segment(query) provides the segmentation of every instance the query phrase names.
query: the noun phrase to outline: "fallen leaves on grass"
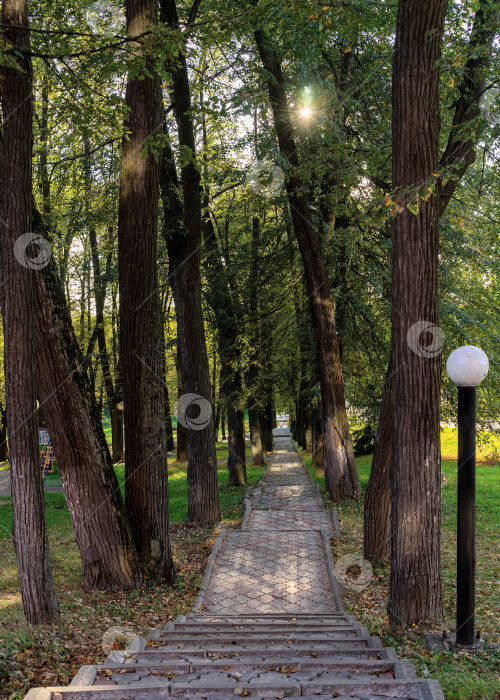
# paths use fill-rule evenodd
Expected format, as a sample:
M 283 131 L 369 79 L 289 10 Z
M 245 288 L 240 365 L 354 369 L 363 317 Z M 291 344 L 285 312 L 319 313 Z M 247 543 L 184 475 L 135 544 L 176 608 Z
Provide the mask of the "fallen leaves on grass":
M 145 585 L 136 591 L 109 593 L 84 591 L 81 585 L 81 570 L 68 577 L 68 572 L 58 576 L 56 569 L 56 582 L 62 616 L 61 624 L 54 627 L 39 626 L 31 627 L 21 620 L 17 612 L 0 627 L 0 698 L 22 698 L 31 687 L 68 684 L 82 665 L 102 662 L 105 658 L 102 646 L 103 634 L 112 626 L 120 625 L 140 636 L 146 636 L 152 628 L 163 626 L 178 615 L 188 612 L 193 606 L 199 584 L 216 537 L 215 528 L 203 528 L 174 523 L 171 527 L 172 548 L 179 576 L 176 586 L 161 586 L 154 588 Z

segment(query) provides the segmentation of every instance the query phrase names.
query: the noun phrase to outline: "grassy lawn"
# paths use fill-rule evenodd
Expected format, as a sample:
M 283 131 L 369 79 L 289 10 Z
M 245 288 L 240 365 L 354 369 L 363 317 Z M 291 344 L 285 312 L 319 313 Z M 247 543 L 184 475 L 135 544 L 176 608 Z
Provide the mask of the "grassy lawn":
M 454 460 L 443 460 L 442 467 L 447 476 L 447 482 L 442 489 L 442 556 L 443 590 L 445 622 L 437 625 L 418 625 L 404 633 L 395 634 L 389 629 L 386 608 L 389 577 L 389 567 L 374 568 L 373 577 L 365 591 L 357 592 L 342 589 L 345 608 L 369 628 L 370 634 L 379 635 L 386 646 L 393 646 L 400 657 L 406 657 L 415 665 L 418 675 L 439 680 L 447 700 L 477 700 L 498 698 L 500 685 L 500 650 L 489 649 L 471 655 L 463 651 L 454 653 L 429 653 L 423 647 L 424 631 L 455 630 L 456 568 L 456 499 L 457 465 Z M 498 557 L 498 531 L 500 520 L 500 467 L 477 465 L 477 554 L 476 585 L 476 627 L 480 630 L 485 641 L 491 644 L 499 641 L 500 626 L 498 614 L 500 599 L 500 565 Z M 348 553 L 363 554 L 363 500 L 336 504 L 341 528 L 341 539 L 333 544 L 334 561 Z M 358 472 L 364 490 L 368 482 L 372 456 L 357 459 Z M 310 455 L 304 455 L 306 464 L 314 475 Z M 324 493 L 324 478 L 314 477 Z M 327 507 L 333 507 L 326 496 Z
M 24 620 L 11 535 L 12 525 L 11 498 L 0 498 L 0 559 L 2 563 L 2 578 L 0 582 L 0 698 L 22 698 L 31 686 L 68 684 L 81 664 L 99 662 L 106 657 L 102 645 L 103 634 L 112 627 L 120 626 L 136 634 L 144 634 L 192 608 L 208 557 L 218 532 L 216 527 L 196 527 L 185 524 L 187 512 L 187 490 L 186 465 L 177 463 L 169 465 L 170 505 L 172 545 L 178 573 L 178 581 L 175 586 L 143 587 L 138 591 L 117 593 L 85 592 L 82 587 L 82 569 L 68 510 L 63 493 L 45 494 L 46 516 L 53 568 L 61 611 L 62 623 L 55 627 L 30 627 Z M 219 489 L 223 522 L 228 527 L 238 527 L 243 515 L 243 499 L 247 487 L 229 487 L 226 466 L 219 463 Z M 249 485 L 257 483 L 264 469 L 250 466 L 247 471 Z M 115 467 L 123 491 L 124 483 L 124 464 Z M 47 476 L 48 483 L 58 483 L 56 474 Z
M 478 431 L 477 438 L 477 462 L 482 463 L 500 465 L 500 433 L 488 431 Z M 448 459 L 457 459 L 458 429 L 446 426 L 441 429 L 441 450 L 443 458 Z

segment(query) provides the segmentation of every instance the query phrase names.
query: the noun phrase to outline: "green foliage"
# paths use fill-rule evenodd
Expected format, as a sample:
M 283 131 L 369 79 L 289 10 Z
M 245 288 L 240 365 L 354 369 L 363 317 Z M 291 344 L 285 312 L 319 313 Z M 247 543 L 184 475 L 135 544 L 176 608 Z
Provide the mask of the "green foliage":
M 372 453 L 375 445 L 376 430 L 374 424 L 368 423 L 360 427 L 355 427 L 351 432 L 354 451 L 356 456 L 364 456 Z

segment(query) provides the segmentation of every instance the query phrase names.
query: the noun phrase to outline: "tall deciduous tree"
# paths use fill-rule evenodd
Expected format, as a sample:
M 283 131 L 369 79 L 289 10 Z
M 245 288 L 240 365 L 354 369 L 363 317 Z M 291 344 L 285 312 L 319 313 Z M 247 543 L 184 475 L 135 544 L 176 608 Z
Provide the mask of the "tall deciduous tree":
M 223 250 L 216 238 L 214 225 L 210 215 L 210 196 L 208 182 L 208 168 L 205 160 L 204 167 L 205 185 L 202 196 L 202 231 L 207 260 L 208 282 L 208 298 L 214 314 L 218 337 L 218 345 L 221 364 L 220 387 L 226 399 L 228 422 L 228 457 L 227 466 L 230 485 L 237 486 L 246 484 L 246 467 L 244 421 L 243 409 L 237 403 L 242 400 L 242 381 L 241 372 L 237 365 L 238 355 L 238 341 L 241 331 L 237 318 L 243 314 L 231 284 L 224 269 L 231 269 L 231 254 L 226 246 Z M 206 121 L 203 114 L 203 142 L 205 154 L 207 150 L 207 134 Z M 229 219 L 227 215 L 226 220 L 226 230 L 229 231 Z M 203 105 L 203 93 L 200 100 Z
M 136 549 L 102 426 L 101 418 L 90 383 L 84 370 L 83 358 L 74 331 L 62 284 L 59 278 L 55 263 L 52 258 L 36 275 L 35 296 L 37 313 L 35 321 L 37 385 L 50 433 L 83 567 L 85 588 L 101 590 L 123 590 L 136 588 L 143 581 Z M 35 208 L 33 219 L 33 232 L 48 238 L 41 215 Z
M 201 280 L 200 267 L 202 235 L 200 176 L 196 163 L 196 149 L 191 109 L 191 95 L 184 47 L 181 47 L 177 61 L 170 71 L 179 145 L 182 150 L 181 185 L 183 196 L 183 211 L 180 219 L 176 200 L 177 176 L 171 154 L 164 150 L 164 204 L 168 216 L 173 215 L 173 226 L 164 229 L 169 259 L 170 281 L 175 303 L 182 378 L 182 389 L 184 394 L 196 394 L 207 401 L 211 398 L 210 375 L 205 336 L 201 297 Z M 214 522 L 220 520 L 214 424 L 211 419 L 201 430 L 187 430 L 188 472 L 188 520 L 195 522 Z M 161 20 L 175 31 L 179 31 L 179 19 L 175 0 L 160 0 Z
M 269 37 L 264 30 L 256 29 L 255 38 L 262 64 L 267 73 L 269 95 L 280 152 L 290 166 L 286 181 L 286 187 L 293 225 L 303 264 L 316 349 L 323 413 L 325 472 L 326 485 L 332 498 L 339 499 L 357 495 L 360 491 L 359 479 L 357 474 L 347 416 L 338 341 L 335 325 L 335 306 L 330 291 L 330 284 L 318 237 L 311 216 L 309 202 L 305 193 L 306 189 L 297 174 L 299 159 L 281 65 Z
M 4 128 L 2 171 L 2 191 L 0 224 L 2 257 L 2 312 L 4 327 L 6 398 L 9 429 L 11 484 L 13 503 L 13 536 L 23 605 L 26 618 L 31 623 L 58 623 L 59 610 L 49 555 L 49 549 L 44 512 L 44 498 L 38 454 L 35 395 L 34 312 L 34 279 L 38 254 L 33 248 L 31 231 L 32 145 L 32 69 L 29 55 L 18 53 L 29 49 L 28 9 L 26 0 L 4 0 L 2 4 L 2 21 L 5 41 L 13 49 L 8 55 L 9 65 L 3 68 L 2 97 Z
M 463 69 L 463 74 L 459 86 L 459 97 L 456 101 L 452 124 L 438 167 L 442 178 L 437 181 L 437 193 L 439 197 L 438 216 L 442 217 L 451 198 L 467 169 L 474 162 L 476 144 L 486 124 L 481 118 L 480 103 L 486 87 L 488 72 L 490 68 L 493 41 L 498 29 L 500 3 L 481 0 L 476 13 L 469 42 L 469 58 Z M 364 556 L 369 560 L 388 560 L 390 555 L 390 468 L 392 457 L 393 397 L 394 368 L 391 361 L 387 371 L 379 417 L 376 440 L 369 482 L 365 497 L 364 520 Z
M 438 280 L 439 204 L 436 196 L 422 202 L 417 214 L 406 207 L 393 221 L 392 286 L 392 358 L 394 373 L 391 490 L 391 570 L 388 612 L 391 625 L 396 626 L 442 616 L 442 596 L 440 550 L 441 501 L 440 494 L 440 400 L 441 358 L 439 353 L 419 352 L 411 338 L 420 321 L 438 326 Z M 404 201 L 433 178 L 438 166 L 439 126 L 439 62 L 447 0 L 435 0 L 423 4 L 417 0 L 400 0 L 397 22 L 393 67 L 393 186 Z
M 260 340 L 259 333 L 258 308 L 259 267 L 260 219 L 256 214 L 252 218 L 252 236 L 251 249 L 252 265 L 250 277 L 249 303 L 251 340 L 254 347 L 251 355 L 246 379 L 248 387 L 248 404 L 249 426 L 253 461 L 254 465 L 265 465 L 262 440 L 262 436 L 257 401 L 257 386 L 259 374 L 258 360 Z
M 129 110 L 125 121 L 122 148 L 118 224 L 119 279 L 120 285 L 120 331 L 125 419 L 125 451 L 126 505 L 134 538 L 145 573 L 150 579 L 171 582 L 176 578 L 170 549 L 169 530 L 167 458 L 167 438 L 165 421 L 162 330 L 157 274 L 157 232 L 159 172 L 158 160 L 146 142 L 148 138 L 158 136 L 162 126 L 160 85 L 151 57 L 138 41 L 134 47 L 126 88 L 126 103 Z M 155 0 L 126 0 L 127 35 L 133 36 L 143 35 L 155 22 Z

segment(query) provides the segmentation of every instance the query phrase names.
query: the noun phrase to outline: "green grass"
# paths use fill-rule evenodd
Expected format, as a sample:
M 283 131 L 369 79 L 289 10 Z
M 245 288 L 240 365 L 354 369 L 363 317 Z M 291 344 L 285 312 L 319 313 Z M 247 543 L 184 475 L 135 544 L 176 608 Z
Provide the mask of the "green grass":
M 419 676 L 438 680 L 447 700 L 492 700 L 499 697 L 500 679 L 500 650 L 490 646 L 498 640 L 500 629 L 498 613 L 500 601 L 500 566 L 498 556 L 498 531 L 500 520 L 500 467 L 477 465 L 477 557 L 476 580 L 476 625 L 490 648 L 473 654 L 465 652 L 429 653 L 423 647 L 424 631 L 453 630 L 455 625 L 456 578 L 456 502 L 457 464 L 455 460 L 443 460 L 442 468 L 448 478 L 442 489 L 442 565 L 444 622 L 436 625 L 417 625 L 412 629 L 397 634 L 390 630 L 386 610 L 389 575 L 389 568 L 382 566 L 374 568 L 372 582 L 362 593 L 343 590 L 344 605 L 375 635 L 379 635 L 386 646 L 394 646 L 399 656 L 408 658 L 415 666 Z M 363 554 L 363 499 L 336 504 L 341 528 L 341 539 L 333 545 L 334 560 L 348 553 Z M 371 456 L 356 459 L 361 485 L 365 491 L 370 474 Z M 324 489 L 324 478 L 314 476 L 311 456 L 304 455 L 305 462 L 322 491 L 327 507 L 332 507 Z M 446 429 L 445 438 L 453 441 L 452 429 Z
M 243 499 L 248 486 L 256 484 L 261 478 L 263 471 L 261 467 L 247 466 L 247 486 L 235 487 L 228 485 L 228 472 L 224 465 L 219 464 L 218 472 L 219 494 L 221 510 L 223 520 L 234 522 L 243 517 Z M 182 463 L 169 464 L 169 501 L 170 519 L 172 523 L 180 523 L 186 520 L 187 514 L 188 489 L 187 480 L 187 466 Z M 124 464 L 115 465 L 115 469 L 123 494 L 124 492 Z
M 477 436 L 477 449 L 476 453 L 478 462 L 492 465 L 500 465 L 500 433 L 489 431 L 478 431 Z M 446 426 L 441 428 L 441 452 L 444 459 L 457 459 L 458 433 L 457 428 L 450 427 Z
M 218 464 L 218 473 L 219 493 L 222 519 L 234 523 L 243 517 L 243 498 L 248 486 L 256 484 L 262 476 L 263 468 L 247 465 L 247 486 L 235 487 L 228 485 L 228 474 L 225 464 Z M 187 464 L 175 462 L 169 464 L 168 470 L 169 476 L 169 499 L 170 519 L 172 523 L 180 523 L 186 520 L 187 514 L 188 487 L 187 482 Z M 49 532 L 56 531 L 63 535 L 72 532 L 72 526 L 64 495 L 60 493 L 45 493 L 46 521 Z M 0 509 L 0 539 L 10 539 L 12 527 L 12 506 L 10 497 L 2 497 Z M 114 466 L 123 497 L 125 489 L 125 465 L 121 463 Z M 55 474 L 47 474 L 46 485 L 60 485 L 61 483 L 56 466 Z
M 24 621 L 12 537 L 12 498 L 0 497 L 0 559 L 2 563 L 2 576 L 0 580 L 0 698 L 22 698 L 30 687 L 41 685 L 67 685 L 82 664 L 103 660 L 102 638 L 105 631 L 119 624 L 139 634 L 147 634 L 151 628 L 159 626 L 192 608 L 206 563 L 218 531 L 215 526 L 201 527 L 186 524 L 187 508 L 187 465 L 168 460 L 172 548 L 179 578 L 174 586 L 163 585 L 155 588 L 144 585 L 138 591 L 110 593 L 83 590 L 81 563 L 65 498 L 62 493 L 45 493 L 45 510 L 52 564 L 62 619 L 57 627 L 32 627 Z M 229 487 L 226 465 L 220 461 L 218 465 L 219 496 L 223 521 L 227 527 L 236 527 L 244 514 L 243 501 L 247 486 Z M 264 468 L 247 466 L 248 486 L 257 483 L 263 474 Z M 115 469 L 122 492 L 124 488 L 124 464 L 118 464 Z M 60 483 L 57 473 L 47 476 L 47 483 Z

